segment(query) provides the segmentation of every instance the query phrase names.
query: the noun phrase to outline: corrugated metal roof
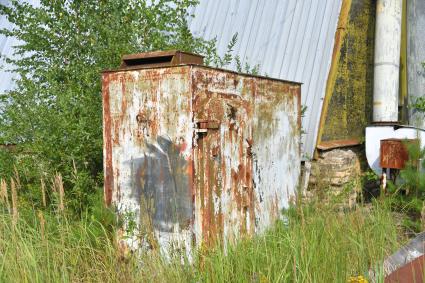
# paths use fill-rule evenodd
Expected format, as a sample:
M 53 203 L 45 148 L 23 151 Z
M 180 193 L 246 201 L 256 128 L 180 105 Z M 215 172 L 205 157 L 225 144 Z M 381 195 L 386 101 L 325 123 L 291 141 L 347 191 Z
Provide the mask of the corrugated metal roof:
M 2 59 L 0 62 L 0 94 L 11 88 L 13 85 L 13 79 L 16 75 L 4 70 L 11 66 L 6 66 L 5 62 Z M 12 46 L 16 45 L 19 42 L 14 38 L 8 38 L 0 34 L 0 56 L 2 57 L 4 56 L 9 57 L 13 54 Z M 0 30 L 5 28 L 10 29 L 11 25 L 4 16 L 0 16 Z M 0 0 L 0 4 L 4 5 L 8 4 L 9 0 Z
M 419 97 L 425 97 L 425 70 L 421 63 L 425 61 L 425 40 L 424 36 L 425 32 L 425 7 L 425 2 L 422 0 L 412 0 L 407 2 L 407 24 L 408 28 L 407 53 L 407 60 L 408 68 L 407 72 L 408 76 L 408 93 L 410 101 L 414 101 Z M 425 114 L 417 111 L 414 109 L 410 109 L 409 124 L 419 127 L 425 128 Z
M 8 90 L 12 89 L 14 85 L 14 81 L 17 77 L 16 73 L 7 72 L 8 69 L 12 69 L 12 66 L 6 64 L 1 58 L 8 57 L 10 58 L 13 57 L 13 46 L 19 45 L 20 43 L 16 38 L 10 37 L 6 37 L 0 34 L 0 94 Z M 4 16 L 0 16 L 0 29 L 12 29 L 12 24 Z M 39 0 L 26 0 L 24 1 L 34 6 L 39 6 Z M 7 5 L 12 1 L 10 0 L 0 0 L 0 4 Z
M 199 6 L 193 8 L 191 12 L 195 17 L 189 20 L 190 28 L 194 35 L 207 39 L 217 38 L 218 50 L 219 54 L 224 54 L 233 35 L 238 32 L 238 40 L 234 49 L 234 54 L 239 56 L 243 64 L 247 61 L 250 66 L 259 65 L 260 74 L 277 78 L 302 82 L 302 104 L 308 107 L 303 122 L 303 129 L 306 133 L 303 139 L 305 156 L 312 156 L 315 146 L 322 105 L 332 54 L 335 33 L 342 0 L 200 0 Z M 236 69 L 235 63 L 230 67 Z

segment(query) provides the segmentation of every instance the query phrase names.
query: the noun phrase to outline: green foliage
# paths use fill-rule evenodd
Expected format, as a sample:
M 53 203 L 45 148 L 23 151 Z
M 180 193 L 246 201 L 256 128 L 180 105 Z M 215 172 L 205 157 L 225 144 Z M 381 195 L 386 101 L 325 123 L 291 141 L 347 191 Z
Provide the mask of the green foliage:
M 305 117 L 306 111 L 307 113 L 307 107 L 308 109 L 307 105 L 302 105 L 301 108 L 301 117 Z
M 379 180 L 379 176 L 373 171 L 371 170 L 367 170 L 369 171 L 366 171 L 363 175 L 364 182 L 368 182 L 375 181 Z
M 219 68 L 220 68 L 224 67 L 232 63 L 233 58 L 232 53 L 233 53 L 233 49 L 237 42 L 238 33 L 235 33 L 232 38 L 227 47 L 227 49 L 223 57 L 218 56 L 217 50 L 216 46 L 217 40 L 216 38 L 213 39 L 207 47 L 207 52 L 212 55 L 206 57 L 204 62 L 208 65 L 213 65 Z
M 413 103 L 412 106 L 414 109 L 420 112 L 425 112 L 425 97 L 417 97 Z
M 412 102 L 410 106 L 410 108 L 412 108 L 416 111 L 424 113 L 425 111 L 425 96 L 418 96 L 420 97 L 416 97 Z M 422 62 L 422 66 L 425 70 L 425 62 Z
M 409 155 L 409 159 L 405 167 L 401 172 L 401 177 L 403 181 L 402 188 L 408 191 L 412 195 L 421 199 L 425 200 L 425 174 L 422 168 L 425 168 L 425 148 L 421 149 L 419 143 L 406 143 Z
M 304 118 L 307 112 L 307 107 L 308 109 L 307 105 L 301 105 L 301 114 L 300 114 L 302 118 Z M 304 128 L 302 124 L 301 131 L 301 135 L 303 135 L 307 134 L 307 133 Z
M 401 224 L 405 234 L 409 236 L 413 236 L 417 233 L 422 232 L 421 213 L 423 206 L 423 202 L 421 199 L 407 195 L 401 195 L 398 193 L 392 196 L 388 202 L 391 206 L 392 210 L 400 214 L 401 220 Z
M 228 43 L 226 51 L 222 57 L 218 56 L 216 45 L 216 38 L 207 43 L 206 53 L 210 55 L 205 58 L 205 63 L 208 65 L 212 65 L 216 67 L 221 68 L 225 67 L 229 65 L 233 62 L 235 62 L 235 67 L 237 72 L 255 75 L 259 75 L 259 64 L 252 66 L 247 62 L 243 66 L 241 59 L 237 54 L 235 57 L 233 53 L 238 39 L 238 33 L 235 33 L 229 43 Z
M 242 63 L 239 56 L 235 56 L 234 61 L 235 59 L 236 65 L 236 69 L 238 72 L 250 74 L 254 75 L 258 75 L 259 73 L 259 64 L 252 66 L 246 62 L 244 66 L 242 66 Z
M 260 65 L 259 64 L 252 66 L 247 62 L 246 61 L 244 66 L 238 54 L 233 59 L 235 61 L 236 67 L 237 72 L 255 75 L 259 75 L 259 69 Z M 238 33 L 236 33 L 232 38 L 232 39 L 228 46 L 227 53 L 226 51 L 227 58 L 225 57 L 228 61 L 227 61 L 229 65 L 232 62 L 232 54 L 234 46 L 236 45 Z
M 114 218 L 113 213 L 104 208 L 96 202 L 96 208 L 92 214 L 84 214 L 80 220 L 76 221 L 67 217 L 66 214 L 56 214 L 24 208 L 19 210 L 20 216 L 16 224 L 10 214 L 0 213 L 0 228 L 2 232 L 0 236 L 0 282 L 119 282 L 123 272 L 118 268 L 119 263 L 114 243 L 114 230 L 110 230 L 111 224 L 110 220 Z
M 0 143 L 15 144 L 16 148 L 12 155 L 7 151 L 0 149 L 0 177 L 9 178 L 13 172 L 13 165 L 25 176 L 25 189 L 31 197 L 31 190 L 36 190 L 41 178 L 61 171 L 67 192 L 72 199 L 70 205 L 80 212 L 89 201 L 91 196 L 102 181 L 102 115 L 100 74 L 102 70 L 117 68 L 120 62 L 121 55 L 126 54 L 154 50 L 178 49 L 200 53 L 206 55 L 206 61 L 225 65 L 230 61 L 228 53 L 222 59 L 216 53 L 214 41 L 206 41 L 192 36 L 187 26 L 188 8 L 196 4 L 196 0 L 179 0 L 143 1 L 128 0 L 112 1 L 100 1 L 42 0 L 39 7 L 34 7 L 24 2 L 13 0 L 10 6 L 0 5 L 0 15 L 13 24 L 12 30 L 1 30 L 0 34 L 17 37 L 23 44 L 15 47 L 16 58 L 2 58 L 15 67 L 19 77 L 16 89 L 0 97 Z M 236 38 L 229 46 L 232 48 L 236 42 Z
M 0 148 L 0 176 L 11 176 L 13 173 L 13 165 L 15 164 L 15 160 L 14 155 L 10 152 L 12 151 L 8 150 Z

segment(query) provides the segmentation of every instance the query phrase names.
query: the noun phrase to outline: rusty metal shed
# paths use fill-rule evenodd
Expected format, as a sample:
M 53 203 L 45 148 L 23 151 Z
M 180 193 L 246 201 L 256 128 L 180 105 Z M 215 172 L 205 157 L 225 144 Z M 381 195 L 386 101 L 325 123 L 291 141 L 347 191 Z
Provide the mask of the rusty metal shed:
M 127 244 L 134 248 L 142 246 L 159 247 L 166 250 L 171 246 L 189 249 L 194 245 L 208 244 L 218 241 L 226 243 L 244 234 L 252 234 L 263 230 L 279 217 L 281 210 L 287 207 L 297 188 L 301 162 L 300 143 L 300 99 L 301 85 L 297 83 L 244 74 L 192 64 L 193 58 L 186 58 L 177 65 L 171 65 L 177 52 L 166 59 L 159 59 L 160 66 L 152 66 L 152 59 L 148 59 L 149 67 L 144 67 L 146 54 L 124 57 L 131 60 L 139 60 L 140 66 L 127 62 L 121 70 L 103 72 L 104 160 L 105 182 L 105 199 L 108 204 L 113 203 L 122 215 L 132 215 L 137 231 L 127 232 Z M 171 61 L 169 65 L 163 63 L 167 60 Z

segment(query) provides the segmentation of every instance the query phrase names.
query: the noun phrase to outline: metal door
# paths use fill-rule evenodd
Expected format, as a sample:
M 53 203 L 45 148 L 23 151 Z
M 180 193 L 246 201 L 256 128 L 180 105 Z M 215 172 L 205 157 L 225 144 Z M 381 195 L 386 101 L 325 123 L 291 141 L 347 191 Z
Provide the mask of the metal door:
M 251 153 L 252 135 L 249 104 L 238 97 L 234 98 L 217 94 L 209 94 L 196 100 L 194 106 L 195 111 L 194 115 L 196 124 L 196 142 L 194 150 L 195 172 L 195 220 L 198 232 L 202 235 L 202 242 L 207 245 L 222 241 L 223 237 L 227 239 L 235 238 L 240 234 L 252 233 L 254 229 L 254 197 L 252 181 L 252 157 Z

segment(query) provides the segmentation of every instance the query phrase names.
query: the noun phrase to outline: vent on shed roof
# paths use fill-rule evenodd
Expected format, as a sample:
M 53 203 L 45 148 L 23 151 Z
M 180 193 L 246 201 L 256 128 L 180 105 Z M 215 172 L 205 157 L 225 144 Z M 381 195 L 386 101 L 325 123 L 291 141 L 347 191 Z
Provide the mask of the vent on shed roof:
M 159 51 L 126 55 L 122 56 L 121 69 L 130 69 L 144 67 L 160 67 L 177 65 L 184 64 L 192 64 L 203 65 L 203 56 L 186 52 L 178 51 L 174 50 L 172 51 Z

